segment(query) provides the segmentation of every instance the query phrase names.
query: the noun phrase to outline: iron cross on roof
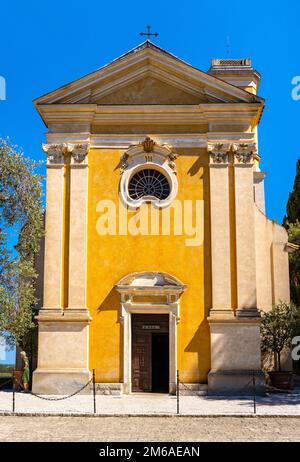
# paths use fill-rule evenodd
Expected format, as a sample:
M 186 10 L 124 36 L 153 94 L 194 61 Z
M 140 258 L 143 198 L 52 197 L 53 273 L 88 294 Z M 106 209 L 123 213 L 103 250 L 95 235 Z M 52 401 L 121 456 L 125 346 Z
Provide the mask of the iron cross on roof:
M 147 32 L 140 32 L 141 37 L 142 36 L 146 36 L 145 35 L 149 38 L 151 36 L 155 36 L 156 38 L 159 34 L 157 32 L 153 33 L 151 33 L 151 27 L 153 26 L 147 25 L 146 28 L 147 28 Z

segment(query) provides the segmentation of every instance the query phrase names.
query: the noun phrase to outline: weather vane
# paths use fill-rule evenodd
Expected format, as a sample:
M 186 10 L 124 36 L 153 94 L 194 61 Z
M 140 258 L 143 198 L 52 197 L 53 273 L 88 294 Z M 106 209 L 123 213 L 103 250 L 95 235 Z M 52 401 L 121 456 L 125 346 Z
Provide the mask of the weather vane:
M 151 33 L 151 27 L 153 26 L 147 25 L 146 28 L 147 28 L 147 32 L 140 32 L 140 35 L 143 36 L 147 36 L 149 38 L 151 36 L 155 36 L 156 38 L 159 34 L 157 32 L 153 33 Z

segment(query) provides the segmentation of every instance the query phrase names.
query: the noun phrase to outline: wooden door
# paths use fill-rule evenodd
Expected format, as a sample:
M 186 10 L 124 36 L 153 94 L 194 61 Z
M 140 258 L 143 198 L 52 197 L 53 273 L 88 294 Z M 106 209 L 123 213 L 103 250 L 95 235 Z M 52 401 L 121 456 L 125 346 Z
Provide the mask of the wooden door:
M 152 356 L 152 338 L 153 334 L 168 334 L 168 330 L 169 316 L 163 314 L 159 315 L 145 314 L 133 314 L 131 318 L 132 322 L 132 392 L 151 392 L 153 385 L 152 375 L 153 371 Z M 168 367 L 168 363 L 163 367 Z M 168 343 L 168 335 L 166 340 Z M 160 369 L 160 366 L 155 365 Z
M 151 391 L 151 385 L 152 381 L 151 376 L 151 333 L 140 333 L 137 332 L 133 333 L 132 344 L 132 391 L 136 392 L 140 391 L 149 392 Z

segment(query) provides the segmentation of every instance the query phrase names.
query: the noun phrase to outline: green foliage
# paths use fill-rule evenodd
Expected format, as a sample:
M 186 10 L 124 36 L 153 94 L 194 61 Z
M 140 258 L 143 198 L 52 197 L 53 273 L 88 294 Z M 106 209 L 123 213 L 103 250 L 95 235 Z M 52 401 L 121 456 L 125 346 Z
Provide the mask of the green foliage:
M 292 344 L 292 338 L 296 335 L 299 330 L 300 322 L 300 316 L 298 308 L 292 303 L 289 304 L 281 301 L 273 306 L 271 311 L 267 312 L 261 311 L 261 327 L 262 349 L 263 352 L 271 352 L 275 353 L 277 361 L 277 367 L 280 372 L 281 369 L 280 355 L 284 347 L 291 348 Z
M 284 217 L 283 224 L 287 230 L 289 238 L 289 242 L 300 246 L 300 159 L 298 159 L 296 167 L 296 174 L 294 182 L 293 191 L 289 195 L 286 210 L 286 216 Z M 296 251 L 289 255 L 290 282 L 291 292 L 291 300 L 298 306 L 300 306 L 300 264 L 299 251 Z
M 34 307 L 37 301 L 35 295 L 35 280 L 37 275 L 34 267 L 35 257 L 39 250 L 40 242 L 43 235 L 43 214 L 41 200 L 42 195 L 41 182 L 41 176 L 35 172 L 38 164 L 27 158 L 15 147 L 8 142 L 0 139 L 0 333 L 8 333 L 7 339 L 10 344 L 17 343 L 20 347 L 24 348 L 25 339 L 35 326 L 34 319 Z M 18 230 L 18 243 L 13 247 L 11 235 L 14 230 Z
M 287 212 L 286 216 L 284 218 L 284 226 L 288 227 L 288 223 L 294 223 L 298 220 L 300 220 L 300 159 L 298 159 L 296 167 L 296 174 L 294 182 L 293 190 L 289 195 L 289 197 L 286 208 Z
M 291 299 L 297 306 L 300 306 L 300 265 L 299 250 L 298 250 L 290 254 L 289 255 L 290 283 Z M 289 242 L 298 245 L 300 249 L 300 224 L 298 220 L 295 221 L 297 222 L 293 223 L 286 222 L 287 229 L 289 238 Z

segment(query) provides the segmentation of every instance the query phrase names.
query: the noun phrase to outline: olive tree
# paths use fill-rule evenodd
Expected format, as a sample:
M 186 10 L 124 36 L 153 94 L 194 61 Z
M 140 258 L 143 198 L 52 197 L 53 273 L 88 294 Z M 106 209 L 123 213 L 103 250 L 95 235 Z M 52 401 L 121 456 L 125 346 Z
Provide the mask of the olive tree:
M 5 335 L 10 345 L 17 344 L 24 350 L 26 338 L 35 325 L 34 318 L 34 308 L 37 301 L 35 293 L 35 282 L 37 275 L 35 269 L 35 258 L 39 251 L 40 243 L 43 233 L 43 218 L 41 176 L 36 172 L 38 164 L 27 157 L 17 148 L 8 141 L 0 139 L 0 334 Z

